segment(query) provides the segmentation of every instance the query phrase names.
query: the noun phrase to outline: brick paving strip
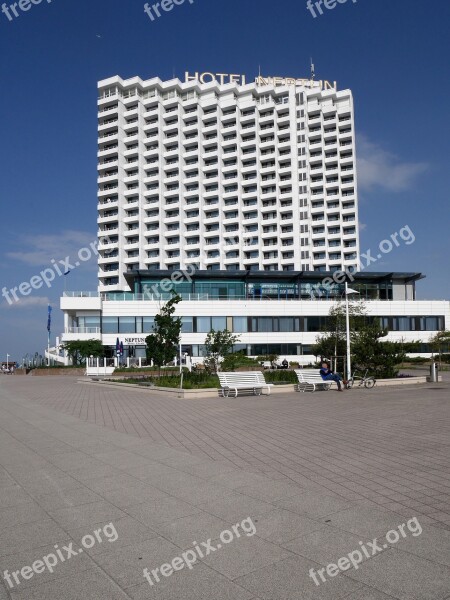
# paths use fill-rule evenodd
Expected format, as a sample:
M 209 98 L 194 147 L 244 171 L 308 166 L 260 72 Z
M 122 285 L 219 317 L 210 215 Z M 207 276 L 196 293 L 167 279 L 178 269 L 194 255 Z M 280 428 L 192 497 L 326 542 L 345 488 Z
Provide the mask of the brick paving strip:
M 427 387 L 357 390 L 344 394 L 289 394 L 276 396 L 182 400 L 133 389 L 128 390 L 77 383 L 75 379 L 0 377 L 0 573 L 16 571 L 51 552 L 56 544 L 79 543 L 83 536 L 106 523 L 114 523 L 119 537 L 113 544 L 97 544 L 50 572 L 38 574 L 11 589 L 1 577 L 0 600 L 101 600 L 157 598 L 175 600 L 285 600 L 308 599 L 388 600 L 442 600 L 450 598 L 450 389 L 447 382 Z M 198 561 L 192 570 L 180 570 L 151 588 L 143 577 L 143 570 L 169 562 L 195 542 L 209 539 L 249 516 L 256 525 L 256 536 L 240 538 L 222 550 Z M 358 548 L 359 542 L 379 538 L 411 517 L 418 517 L 424 532 L 418 537 L 408 536 L 376 556 L 317 587 L 308 575 Z

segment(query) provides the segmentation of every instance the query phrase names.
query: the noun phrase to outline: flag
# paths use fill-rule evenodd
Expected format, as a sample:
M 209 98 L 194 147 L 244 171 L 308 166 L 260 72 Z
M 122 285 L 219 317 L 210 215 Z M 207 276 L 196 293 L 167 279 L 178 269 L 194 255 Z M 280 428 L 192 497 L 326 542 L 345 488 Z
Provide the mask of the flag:
M 47 326 L 47 330 L 49 333 L 50 335 L 51 327 L 51 316 L 52 308 L 49 304 L 48 306 L 48 317 Z
M 120 345 L 119 338 L 117 338 L 116 341 L 116 355 L 119 356 L 120 354 Z
M 124 352 L 123 342 L 120 342 L 120 356 L 123 356 Z

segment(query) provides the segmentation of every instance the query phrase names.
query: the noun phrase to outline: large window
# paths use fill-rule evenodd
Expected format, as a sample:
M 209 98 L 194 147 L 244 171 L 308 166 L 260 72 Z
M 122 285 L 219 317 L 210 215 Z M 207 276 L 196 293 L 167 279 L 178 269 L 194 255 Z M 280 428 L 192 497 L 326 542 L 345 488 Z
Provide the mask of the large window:
M 246 333 L 248 330 L 248 318 L 246 317 L 233 317 L 233 332 L 236 333 Z
M 143 317 L 142 320 L 142 333 L 153 333 L 154 319 L 153 317 Z
M 113 334 L 118 333 L 118 317 L 102 317 L 102 333 L 105 334 Z
M 76 321 L 76 326 L 80 328 L 90 329 L 95 328 L 100 328 L 100 317 L 98 316 L 85 316 L 87 317 L 80 316 Z
M 235 334 L 251 332 L 258 333 L 320 332 L 326 330 L 328 316 L 279 316 L 234 316 L 228 318 L 229 326 Z M 154 317 L 113 316 L 109 317 L 81 316 L 73 320 L 73 326 L 83 328 L 97 328 L 101 326 L 103 334 L 131 334 L 135 333 L 148 334 L 153 332 Z M 376 321 L 383 327 L 391 331 L 442 331 L 445 327 L 445 318 L 441 316 L 369 316 L 366 320 L 370 323 Z M 227 316 L 222 316 L 182 316 L 182 333 L 208 333 L 212 330 L 219 331 L 227 329 Z
M 193 317 L 182 317 L 182 325 L 181 332 L 185 333 L 189 333 L 193 332 Z
M 119 317 L 119 333 L 123 334 L 136 333 L 136 321 L 135 317 Z
M 408 316 L 393 316 L 391 317 L 379 317 L 380 324 L 383 328 L 387 328 L 391 331 L 440 331 L 445 329 L 445 320 L 443 316 L 420 316 L 416 317 Z
M 226 317 L 196 317 L 196 333 L 209 333 L 213 329 L 217 331 L 226 329 Z

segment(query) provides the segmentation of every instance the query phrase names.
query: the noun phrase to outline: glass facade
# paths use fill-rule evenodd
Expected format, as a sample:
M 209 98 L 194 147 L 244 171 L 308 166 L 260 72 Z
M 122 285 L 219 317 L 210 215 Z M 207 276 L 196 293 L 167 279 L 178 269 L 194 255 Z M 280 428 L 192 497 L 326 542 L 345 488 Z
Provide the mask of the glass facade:
M 226 299 L 245 299 L 246 294 L 244 281 L 220 280 L 173 281 L 169 279 L 160 280 L 162 279 L 146 279 L 139 282 L 135 282 L 135 292 L 149 297 L 154 296 L 161 296 L 165 299 L 170 297 L 172 291 L 176 291 L 183 299 L 188 299 L 190 295 L 196 295 L 205 296 L 205 298 Z
M 182 333 L 209 333 L 212 329 L 216 331 L 230 329 L 234 333 L 310 332 L 320 332 L 327 329 L 328 316 L 284 316 L 280 317 L 264 316 L 244 317 L 209 316 L 189 317 L 182 317 Z M 368 317 L 369 322 L 378 321 L 381 326 L 391 331 L 440 331 L 445 329 L 445 316 L 390 316 L 388 317 Z M 155 317 L 105 317 L 101 317 L 101 330 L 103 334 L 115 334 L 152 333 Z M 77 323 L 78 327 L 100 327 L 100 317 L 79 317 Z
M 166 300 L 170 298 L 173 290 L 184 299 L 188 299 L 193 295 L 207 298 L 220 299 L 271 299 L 275 300 L 308 299 L 337 299 L 343 297 L 344 291 L 344 284 L 333 281 L 331 277 L 323 276 L 317 280 L 307 281 L 302 280 L 280 281 L 279 277 L 274 276 L 264 280 L 254 278 L 250 281 L 235 279 L 208 279 L 198 278 L 181 280 L 181 272 L 178 277 L 168 278 L 145 278 L 133 280 L 134 292 L 106 293 L 106 297 L 111 300 L 132 300 L 135 293 L 149 299 L 156 297 Z M 360 297 L 369 300 L 393 300 L 393 280 L 383 280 L 374 282 L 368 281 L 353 280 L 350 285 L 359 293 Z

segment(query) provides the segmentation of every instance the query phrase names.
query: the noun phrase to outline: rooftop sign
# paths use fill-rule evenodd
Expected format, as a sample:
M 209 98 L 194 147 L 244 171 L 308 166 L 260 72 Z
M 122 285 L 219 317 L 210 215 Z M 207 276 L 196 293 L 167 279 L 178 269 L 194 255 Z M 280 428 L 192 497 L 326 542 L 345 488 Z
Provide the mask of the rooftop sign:
M 274 77 L 263 77 L 259 75 L 254 80 L 257 86 L 272 85 L 276 87 L 289 85 L 313 88 L 317 88 L 321 90 L 337 90 L 337 81 L 332 82 L 325 80 L 318 80 L 302 78 Z M 203 84 L 209 83 L 215 81 L 221 85 L 226 84 L 235 83 L 238 85 L 247 85 L 246 75 L 206 72 L 202 73 L 196 72 L 192 74 L 185 72 L 185 82 L 198 81 Z

